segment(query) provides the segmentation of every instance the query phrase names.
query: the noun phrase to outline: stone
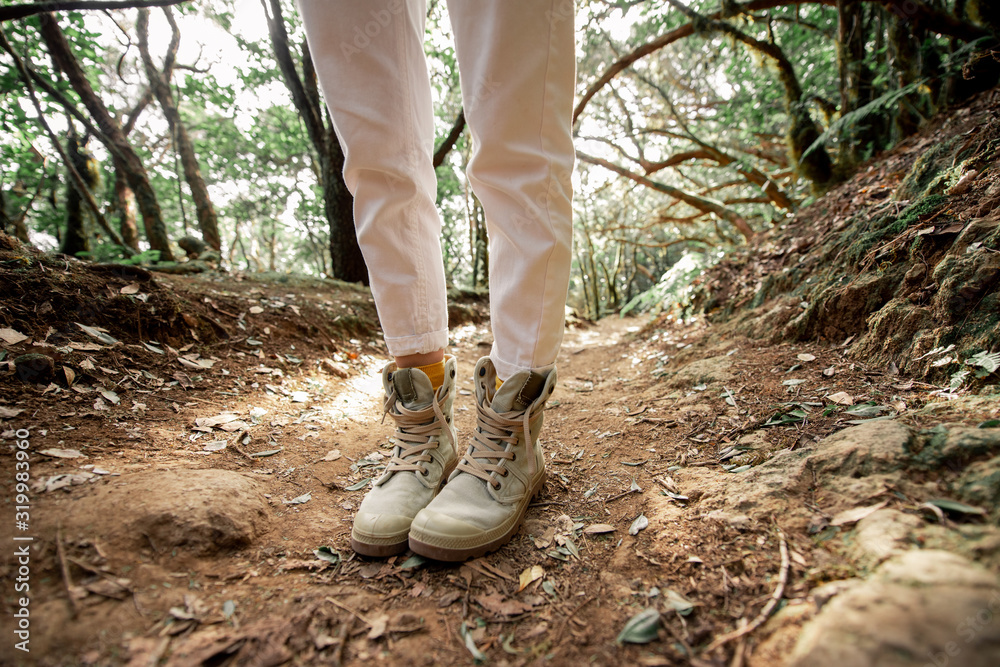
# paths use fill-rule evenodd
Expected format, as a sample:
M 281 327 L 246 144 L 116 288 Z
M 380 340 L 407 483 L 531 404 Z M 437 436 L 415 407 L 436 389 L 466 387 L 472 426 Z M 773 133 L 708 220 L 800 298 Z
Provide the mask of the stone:
M 866 565 L 878 564 L 890 557 L 904 552 L 913 546 L 914 532 L 922 526 L 923 522 L 919 517 L 893 509 L 881 509 L 862 519 L 858 523 L 853 536 L 848 545 L 849 552 L 854 559 Z
M 96 493 L 79 501 L 71 514 L 62 519 L 68 535 L 130 542 L 162 552 L 175 548 L 184 548 L 201 555 L 243 547 L 249 544 L 268 527 L 270 517 L 267 502 L 252 479 L 236 472 L 212 469 L 155 470 L 124 476 L 116 483 L 99 488 Z
M 976 505 L 993 508 L 1000 504 L 1000 455 L 987 460 L 975 462 L 968 466 L 954 485 L 955 492 L 963 501 Z
M 17 377 L 23 382 L 34 384 L 44 384 L 49 382 L 53 379 L 55 370 L 55 363 L 53 359 L 45 354 L 35 353 L 28 353 L 17 357 L 13 360 L 16 370 Z
M 914 435 L 906 425 L 893 420 L 878 420 L 847 428 L 823 439 L 814 448 L 815 453 L 810 456 L 810 466 L 820 477 L 827 475 L 842 477 L 859 477 L 896 470 L 901 466 L 902 459 L 914 442 Z
M 967 667 L 994 667 L 1000 663 L 1000 619 L 995 618 L 1000 609 L 1000 583 L 994 575 L 963 557 L 944 551 L 912 550 L 893 557 L 878 568 L 868 580 L 852 587 L 830 600 L 804 628 L 787 662 L 788 667 L 913 667 L 956 665 Z
M 1000 428 L 980 428 L 966 426 L 942 425 L 921 432 L 921 437 L 914 445 L 911 452 L 914 465 L 926 468 L 938 468 L 945 464 L 962 464 L 981 456 L 1000 452 Z

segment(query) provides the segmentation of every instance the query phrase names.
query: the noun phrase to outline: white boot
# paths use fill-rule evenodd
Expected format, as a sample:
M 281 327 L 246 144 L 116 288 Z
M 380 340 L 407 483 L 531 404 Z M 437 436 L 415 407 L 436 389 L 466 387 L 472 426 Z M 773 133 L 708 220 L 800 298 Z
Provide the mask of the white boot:
M 455 469 L 457 461 L 453 420 L 453 406 L 455 391 L 456 359 L 451 355 L 445 357 L 445 375 L 443 385 L 435 392 L 427 375 L 416 368 L 398 369 L 392 362 L 383 369 L 383 385 L 386 393 L 384 409 L 396 422 L 393 452 L 385 471 L 362 501 L 354 520 L 351 538 L 352 548 L 361 555 L 381 557 L 397 554 L 406 550 L 408 533 L 414 516 L 432 500 L 446 478 Z
M 414 518 L 410 527 L 409 546 L 417 554 L 443 561 L 460 561 L 485 554 L 502 546 L 517 532 L 533 496 L 539 492 L 545 482 L 544 457 L 537 438 L 543 422 L 543 408 L 555 387 L 556 373 L 554 368 L 545 375 L 529 371 L 516 372 L 495 391 L 496 371 L 489 357 L 483 357 L 476 365 L 477 427 L 467 451 L 442 491 Z

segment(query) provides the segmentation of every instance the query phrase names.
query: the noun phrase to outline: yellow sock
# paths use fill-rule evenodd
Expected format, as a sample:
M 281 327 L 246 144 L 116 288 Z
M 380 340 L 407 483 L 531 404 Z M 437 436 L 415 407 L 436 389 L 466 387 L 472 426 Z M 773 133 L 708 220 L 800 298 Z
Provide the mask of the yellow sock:
M 436 390 L 442 386 L 444 381 L 445 365 L 444 359 L 439 362 L 417 367 L 416 368 L 426 374 L 430 380 L 434 390 Z
M 495 390 L 499 390 L 501 387 L 504 381 L 498 376 L 496 377 L 495 386 Z

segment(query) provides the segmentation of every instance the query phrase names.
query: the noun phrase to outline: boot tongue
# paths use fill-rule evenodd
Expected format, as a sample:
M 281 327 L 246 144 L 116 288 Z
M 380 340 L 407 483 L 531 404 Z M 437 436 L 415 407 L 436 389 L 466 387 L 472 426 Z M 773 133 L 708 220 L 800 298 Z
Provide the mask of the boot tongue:
M 546 377 L 533 371 L 524 371 L 516 374 L 504 382 L 491 401 L 490 406 L 495 412 L 502 413 L 515 411 L 520 412 L 526 410 L 539 396 L 545 384 Z
M 391 381 L 399 399 L 405 407 L 412 410 L 425 408 L 432 403 L 435 392 L 429 379 L 425 373 L 415 368 L 398 369 L 392 373 Z

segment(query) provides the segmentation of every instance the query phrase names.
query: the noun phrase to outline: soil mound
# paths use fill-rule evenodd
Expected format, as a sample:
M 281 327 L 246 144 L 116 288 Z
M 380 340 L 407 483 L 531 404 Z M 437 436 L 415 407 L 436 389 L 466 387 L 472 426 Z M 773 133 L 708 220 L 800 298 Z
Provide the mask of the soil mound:
M 745 251 L 731 255 L 704 275 L 692 307 L 720 326 L 719 333 L 736 332 L 773 342 L 817 340 L 846 345 L 851 356 L 874 366 L 892 364 L 909 375 L 940 380 L 957 371 L 955 362 L 1000 348 L 1000 213 L 1000 173 L 996 167 L 1000 138 L 1000 88 L 975 97 L 967 107 L 951 110 L 932 121 L 924 130 L 859 170 L 853 178 L 802 210 L 789 223 L 761 233 Z

